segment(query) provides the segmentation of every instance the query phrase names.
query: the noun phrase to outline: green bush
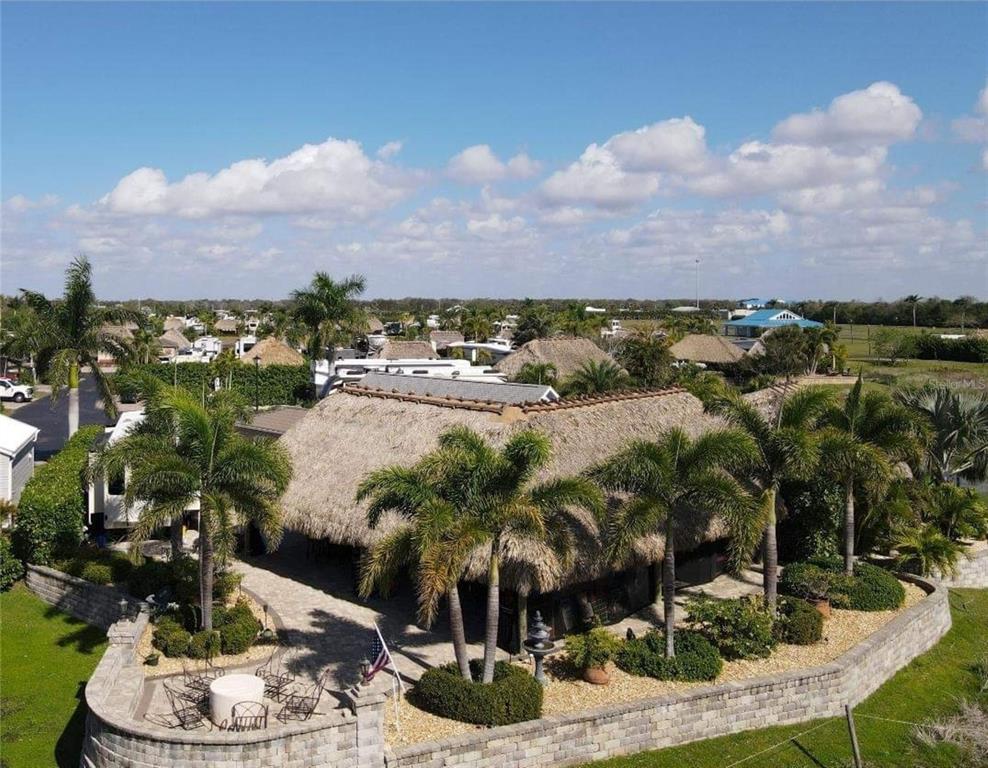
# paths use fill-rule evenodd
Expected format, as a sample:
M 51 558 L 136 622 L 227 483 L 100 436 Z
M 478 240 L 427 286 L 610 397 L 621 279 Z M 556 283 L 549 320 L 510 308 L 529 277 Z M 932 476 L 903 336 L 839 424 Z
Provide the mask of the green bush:
M 242 575 L 232 570 L 226 570 L 215 575 L 213 589 L 213 599 L 224 602 L 230 598 L 239 588 L 242 580 Z
M 769 656 L 777 642 L 773 634 L 773 621 L 760 599 L 747 597 L 734 600 L 716 600 L 705 597 L 694 597 L 687 601 L 686 608 L 692 627 L 715 645 L 725 659 L 739 659 L 762 658 Z
M 811 645 L 821 640 L 823 631 L 823 616 L 814 606 L 804 600 L 796 598 L 782 598 L 779 603 L 779 617 L 775 625 L 776 638 L 781 642 L 794 645 Z
M 581 670 L 602 668 L 610 661 L 621 647 L 621 641 L 603 627 L 596 627 L 585 633 L 567 636 L 565 640 L 565 650 L 570 661 Z
M 163 588 L 172 584 L 172 569 L 170 563 L 153 560 L 148 560 L 140 565 L 133 568 L 127 579 L 127 588 L 130 594 L 141 599 L 145 599 L 149 596 L 157 593 Z
M 234 363 L 229 379 L 225 371 L 215 363 L 185 363 L 181 365 L 155 363 L 129 366 L 124 376 L 126 385 L 145 376 L 150 376 L 168 385 L 175 383 L 199 396 L 205 387 L 210 392 L 215 377 L 221 378 L 225 387 L 229 380 L 233 388 L 252 404 L 256 395 L 260 406 L 292 404 L 301 404 L 311 399 L 311 372 L 308 365 L 296 366 L 272 365 L 259 368 L 239 362 Z
M 988 338 L 969 336 L 958 339 L 946 339 L 936 335 L 924 333 L 915 337 L 914 347 L 916 357 L 920 359 L 930 359 L 967 362 L 988 362 Z
M 0 536 L 0 591 L 6 591 L 19 579 L 24 575 L 24 568 L 22 562 L 15 556 L 11 542 L 6 536 Z
M 471 660 L 470 665 L 474 681 L 464 680 L 456 664 L 451 664 L 426 670 L 414 688 L 413 694 L 416 704 L 433 714 L 463 722 L 491 726 L 505 725 L 535 719 L 541 716 L 543 688 L 527 670 L 504 662 L 496 662 L 493 682 L 489 684 L 478 683 L 483 664 L 478 660 Z
M 222 623 L 219 627 L 222 653 L 234 655 L 246 652 L 256 640 L 261 627 L 260 623 L 254 616 L 247 603 L 241 599 L 234 607 L 221 614 Z M 217 626 L 215 620 L 213 626 Z
M 113 580 L 113 573 L 110 565 L 94 561 L 85 564 L 80 573 L 80 578 L 98 585 L 105 585 L 110 584 Z
M 199 584 L 199 566 L 198 561 L 186 555 L 184 555 L 170 564 L 170 583 L 174 590 L 174 599 L 180 603 L 198 603 L 200 599 Z
M 171 658 L 183 656 L 187 653 L 191 639 L 191 634 L 187 631 L 176 621 L 169 617 L 162 617 L 158 622 L 153 632 L 152 641 L 154 646 L 160 650 L 166 656 Z
M 76 550 L 83 537 L 83 521 L 86 510 L 83 488 L 83 473 L 88 463 L 88 453 L 93 442 L 104 430 L 99 426 L 87 426 L 80 429 L 48 463 L 38 469 L 25 486 L 19 502 L 18 513 L 14 521 L 13 542 L 18 557 L 24 561 L 48 566 L 56 559 L 70 555 Z
M 214 630 L 202 630 L 192 634 L 186 654 L 188 657 L 196 659 L 211 659 L 219 653 L 221 646 L 221 642 L 220 633 Z
M 797 562 L 786 565 L 779 580 L 778 587 L 782 593 L 801 599 L 824 599 L 830 596 L 832 574 L 827 570 L 809 562 Z
M 852 610 L 869 611 L 895 610 L 901 606 L 905 599 L 905 589 L 892 573 L 865 562 L 856 562 L 853 577 L 844 573 L 842 563 L 838 558 L 812 560 L 805 563 L 793 563 L 786 566 L 779 583 L 780 591 L 791 596 L 804 598 L 816 596 L 806 593 L 804 586 L 809 575 L 816 580 L 821 573 L 826 579 L 831 604 L 835 607 Z
M 723 662 L 715 646 L 698 632 L 677 630 L 675 634 L 676 655 L 671 658 L 665 657 L 665 634 L 652 629 L 642 637 L 626 641 L 616 657 L 617 666 L 628 673 L 640 676 L 647 676 L 662 680 L 693 681 L 707 681 L 716 679 L 722 668 Z

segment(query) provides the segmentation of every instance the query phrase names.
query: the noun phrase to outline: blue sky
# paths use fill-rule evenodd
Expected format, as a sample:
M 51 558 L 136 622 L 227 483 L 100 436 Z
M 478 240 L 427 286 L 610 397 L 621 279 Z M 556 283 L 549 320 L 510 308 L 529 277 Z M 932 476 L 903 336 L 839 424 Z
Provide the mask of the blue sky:
M 84 250 L 97 266 L 99 292 L 108 297 L 281 297 L 317 270 L 366 273 L 372 295 L 675 297 L 691 295 L 695 258 L 703 264 L 705 295 L 773 294 L 790 296 L 891 297 L 907 293 L 987 295 L 985 126 L 988 7 L 984 4 L 365 4 L 2 4 L 2 291 L 28 287 L 56 292 L 65 261 Z

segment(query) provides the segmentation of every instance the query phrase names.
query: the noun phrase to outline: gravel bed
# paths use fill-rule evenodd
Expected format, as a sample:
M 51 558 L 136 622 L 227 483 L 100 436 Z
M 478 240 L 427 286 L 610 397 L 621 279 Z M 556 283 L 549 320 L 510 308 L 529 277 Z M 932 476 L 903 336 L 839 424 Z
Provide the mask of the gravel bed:
M 900 611 L 867 612 L 835 610 L 824 624 L 823 640 L 812 646 L 780 645 L 767 659 L 726 661 L 717 682 L 730 682 L 797 669 L 814 667 L 832 661 L 886 624 L 900 612 L 922 600 L 927 594 L 914 584 L 903 583 L 907 598 Z M 709 683 L 672 682 L 628 675 L 610 664 L 611 682 L 605 686 L 597 686 L 584 682 L 569 669 L 563 659 L 557 657 L 547 664 L 549 683 L 545 691 L 543 715 L 563 714 L 628 701 L 684 691 Z M 385 719 L 385 739 L 392 748 L 466 733 L 479 727 L 431 715 L 402 699 L 398 708 L 401 725 L 401 735 L 397 728 L 394 704 L 388 706 Z

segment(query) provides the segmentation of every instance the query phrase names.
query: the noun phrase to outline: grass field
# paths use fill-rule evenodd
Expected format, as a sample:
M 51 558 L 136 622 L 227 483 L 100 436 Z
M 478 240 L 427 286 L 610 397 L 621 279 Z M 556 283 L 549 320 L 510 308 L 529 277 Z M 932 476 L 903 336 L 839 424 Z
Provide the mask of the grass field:
M 5 768 L 77 767 L 85 724 L 85 706 L 82 699 L 84 685 L 105 649 L 105 634 L 48 606 L 33 595 L 20 583 L 12 589 L 0 596 L 0 764 Z
M 888 720 L 919 722 L 955 713 L 960 699 L 978 696 L 979 679 L 973 666 L 988 657 L 988 590 L 951 590 L 953 627 L 937 646 L 908 665 L 854 710 L 863 760 L 868 768 L 958 768 L 963 765 L 955 748 L 943 744 L 931 749 L 912 739 L 913 726 Z M 852 764 L 849 739 L 844 719 L 836 718 L 790 726 L 769 728 L 654 752 L 649 752 L 590 764 L 595 768 L 725 768 L 739 763 L 747 768 L 843 768 Z M 754 756 L 778 743 L 780 747 Z

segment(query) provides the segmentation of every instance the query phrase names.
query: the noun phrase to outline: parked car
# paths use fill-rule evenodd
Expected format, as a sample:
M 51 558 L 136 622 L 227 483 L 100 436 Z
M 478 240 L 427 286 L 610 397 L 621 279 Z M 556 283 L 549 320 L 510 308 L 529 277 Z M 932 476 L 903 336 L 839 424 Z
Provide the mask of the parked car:
M 13 380 L 8 378 L 0 378 L 0 400 L 13 400 L 14 402 L 21 403 L 33 399 L 33 387 L 28 385 L 20 384 Z

